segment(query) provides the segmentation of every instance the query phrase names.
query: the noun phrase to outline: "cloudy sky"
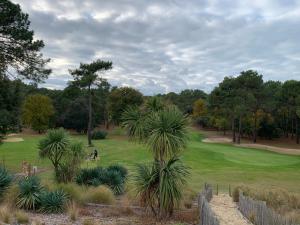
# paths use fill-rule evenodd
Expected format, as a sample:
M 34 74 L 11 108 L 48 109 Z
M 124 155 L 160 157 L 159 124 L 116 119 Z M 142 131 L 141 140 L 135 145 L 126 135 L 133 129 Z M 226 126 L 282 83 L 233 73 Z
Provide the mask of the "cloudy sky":
M 134 87 L 146 94 L 164 93 L 172 91 L 177 92 L 187 88 L 193 89 L 198 88 L 208 92 L 227 75 L 237 75 L 241 70 L 252 69 L 258 70 L 263 75 L 265 80 L 271 79 L 275 80 L 300 79 L 300 1 L 294 0 L 149 0 L 12 0 L 21 5 L 22 9 L 29 14 L 36 37 L 45 41 L 46 46 L 43 53 L 52 60 L 49 66 L 53 69 L 53 73 L 44 85 L 51 88 L 63 88 L 71 77 L 68 73 L 68 69 L 77 67 L 81 61 L 87 63 L 97 58 L 113 61 L 113 70 L 102 75 L 113 85 Z

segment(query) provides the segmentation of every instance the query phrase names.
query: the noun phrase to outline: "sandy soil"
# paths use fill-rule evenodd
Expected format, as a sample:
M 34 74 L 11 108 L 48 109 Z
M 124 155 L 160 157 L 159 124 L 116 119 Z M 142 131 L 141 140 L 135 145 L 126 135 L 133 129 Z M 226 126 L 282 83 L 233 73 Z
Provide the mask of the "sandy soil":
M 235 145 L 235 146 L 251 148 L 254 148 L 267 150 L 280 153 L 294 155 L 300 155 L 300 149 L 296 149 L 286 148 L 271 146 L 260 144 L 256 144 L 252 143 L 254 144 L 245 144 Z
M 5 139 L 4 138 L 3 142 L 11 142 L 9 143 L 16 142 L 21 142 L 25 140 L 23 138 L 13 137 L 9 137 Z
M 300 149 L 287 148 L 281 147 L 271 146 L 263 144 L 247 143 L 243 143 L 239 145 L 235 144 L 234 146 L 259 149 L 267 150 L 279 153 L 293 155 L 300 155 Z M 224 137 L 220 137 L 214 136 L 216 137 L 211 137 L 203 139 L 202 141 L 206 143 L 232 143 L 232 141 L 230 138 Z
M 214 196 L 210 203 L 212 209 L 216 215 L 220 222 L 220 225 L 250 225 L 251 223 L 243 217 L 243 216 L 238 209 L 237 205 L 233 202 L 231 197 L 228 195 L 222 194 L 218 194 L 220 195 Z
M 225 137 L 208 137 L 210 138 L 206 138 L 202 140 L 202 142 L 209 143 L 230 143 L 233 141 L 229 138 Z

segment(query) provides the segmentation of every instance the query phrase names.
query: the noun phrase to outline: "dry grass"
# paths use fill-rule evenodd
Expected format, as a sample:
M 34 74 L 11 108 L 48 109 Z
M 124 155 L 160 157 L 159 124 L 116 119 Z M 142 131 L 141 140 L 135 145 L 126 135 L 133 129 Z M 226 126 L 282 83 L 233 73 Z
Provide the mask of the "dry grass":
M 15 213 L 15 217 L 18 224 L 28 224 L 29 222 L 29 218 L 27 214 L 24 212 L 19 210 Z
M 18 185 L 13 185 L 9 187 L 5 192 L 3 196 L 2 202 L 3 202 L 5 206 L 11 208 L 11 209 L 15 209 L 16 207 L 17 197 L 19 193 L 19 190 Z
M 238 201 L 238 195 L 239 191 L 242 191 L 244 195 L 248 196 L 254 199 L 264 201 L 266 202 L 267 206 L 271 208 L 278 213 L 298 223 L 300 223 L 300 195 L 291 193 L 286 190 L 278 188 L 274 189 L 263 190 L 251 188 L 247 186 L 239 186 L 234 189 L 233 196 L 234 201 Z
M 96 225 L 95 221 L 92 219 L 86 219 L 81 223 L 84 225 Z
M 56 188 L 57 189 L 61 189 L 68 195 L 70 199 L 78 204 L 82 204 L 83 202 L 83 195 L 86 191 L 87 193 L 86 187 L 80 186 L 74 183 L 70 183 L 66 184 L 58 184 Z
M 75 221 L 78 219 L 79 211 L 79 209 L 76 203 L 75 202 L 71 202 L 68 206 L 67 208 L 67 212 L 70 219 L 70 220 L 74 222 Z
M 104 186 L 101 186 L 97 187 L 92 187 L 88 189 L 85 193 L 83 197 L 83 201 L 87 203 L 107 204 L 112 204 L 115 202 L 115 198 L 113 192 L 108 187 Z
M 7 205 L 2 205 L 0 208 L 0 220 L 5 223 L 8 224 L 10 223 L 11 219 L 11 215 L 12 211 L 10 207 Z

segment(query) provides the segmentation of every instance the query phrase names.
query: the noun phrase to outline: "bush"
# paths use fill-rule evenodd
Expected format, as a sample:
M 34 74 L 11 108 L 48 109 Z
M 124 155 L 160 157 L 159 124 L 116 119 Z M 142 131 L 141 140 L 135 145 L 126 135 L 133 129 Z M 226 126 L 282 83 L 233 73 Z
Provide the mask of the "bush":
M 105 131 L 94 131 L 92 135 L 92 139 L 96 140 L 105 139 L 107 135 L 107 132 Z
M 108 188 L 104 186 L 101 186 L 97 187 L 92 187 L 88 189 L 84 197 L 84 201 L 87 203 L 106 204 L 113 204 L 115 200 L 113 192 Z
M 59 184 L 57 185 L 57 189 L 64 191 L 64 192 L 68 197 L 68 198 L 76 203 L 82 203 L 82 196 L 85 191 L 85 188 L 74 183 L 70 183 L 66 184 Z
M 106 185 L 110 187 L 116 195 L 122 194 L 124 191 L 124 187 L 127 175 L 127 169 L 119 165 L 113 165 L 105 169 L 100 167 L 96 167 L 91 169 L 82 169 L 76 178 L 77 185 L 78 184 L 83 185 L 81 184 L 92 186 Z
M 64 211 L 66 206 L 67 197 L 65 193 L 61 190 L 55 190 L 57 191 L 45 192 L 41 195 L 41 206 L 40 211 L 44 213 L 60 213 Z
M 29 210 L 33 210 L 37 209 L 40 205 L 41 199 L 42 190 L 43 190 L 40 184 L 40 179 L 39 181 L 38 177 L 32 176 L 33 177 L 29 177 L 22 179 L 19 183 L 19 188 L 20 192 L 18 196 L 17 206 L 24 209 Z
M 116 171 L 120 173 L 123 178 L 123 179 L 127 179 L 126 178 L 128 174 L 128 172 L 126 168 L 120 165 L 116 164 L 112 165 L 108 167 L 107 168 L 108 171 Z
M 4 167 L 0 167 L 0 197 L 2 197 L 4 193 L 10 185 L 12 181 L 12 177 L 9 173 Z

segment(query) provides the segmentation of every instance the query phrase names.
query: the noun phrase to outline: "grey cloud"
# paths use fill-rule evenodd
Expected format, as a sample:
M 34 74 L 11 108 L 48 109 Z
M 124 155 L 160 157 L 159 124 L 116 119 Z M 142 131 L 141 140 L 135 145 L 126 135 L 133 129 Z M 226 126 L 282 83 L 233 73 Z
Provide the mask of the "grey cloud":
M 38 38 L 42 38 L 46 44 L 43 54 L 53 59 L 50 65 L 54 72 L 44 86 L 55 88 L 63 88 L 70 77 L 67 69 L 77 67 L 80 62 L 89 62 L 94 59 L 99 58 L 113 61 L 114 69 L 103 75 L 114 85 L 125 86 L 132 86 L 147 94 L 163 93 L 171 91 L 178 92 L 186 88 L 198 88 L 209 91 L 222 80 L 224 76 L 237 74 L 242 70 L 255 69 L 264 75 L 265 79 L 283 80 L 300 78 L 300 47 L 298 43 L 300 35 L 300 5 L 298 1 L 251 0 L 245 1 L 215 0 L 193 0 L 189 1 L 171 0 L 163 1 L 129 0 L 107 1 L 88 0 L 84 1 L 76 0 L 33 0 L 29 1 L 19 0 L 13 0 L 21 5 L 24 10 L 29 13 L 33 28 Z

